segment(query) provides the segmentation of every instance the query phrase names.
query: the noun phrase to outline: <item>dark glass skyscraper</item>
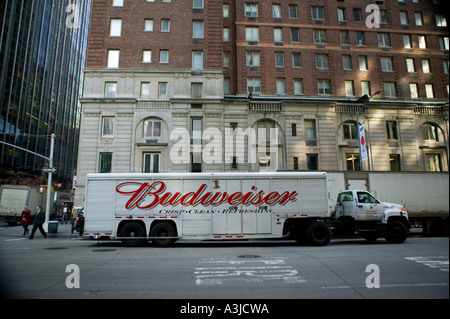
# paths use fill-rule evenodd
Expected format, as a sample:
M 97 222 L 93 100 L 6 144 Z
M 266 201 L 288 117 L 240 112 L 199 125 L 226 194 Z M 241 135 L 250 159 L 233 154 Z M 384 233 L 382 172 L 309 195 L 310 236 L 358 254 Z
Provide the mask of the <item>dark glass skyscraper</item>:
M 54 167 L 58 168 L 54 179 L 69 188 L 76 165 L 79 132 L 80 106 L 78 99 L 82 89 L 83 77 L 82 71 L 84 67 L 91 7 L 91 0 L 5 0 L 0 3 L 0 140 L 48 157 L 50 150 L 50 135 L 54 132 L 57 136 L 54 155 Z M 0 178 L 4 179 L 10 169 L 19 170 L 32 176 L 41 174 L 42 167 L 48 165 L 44 159 L 25 151 L 0 143 Z

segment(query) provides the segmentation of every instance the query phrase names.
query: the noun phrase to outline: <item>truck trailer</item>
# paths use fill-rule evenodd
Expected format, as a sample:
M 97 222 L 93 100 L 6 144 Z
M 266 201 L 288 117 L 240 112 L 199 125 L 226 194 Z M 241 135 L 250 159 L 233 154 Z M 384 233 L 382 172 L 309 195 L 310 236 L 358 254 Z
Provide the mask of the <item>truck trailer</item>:
M 86 181 L 85 206 L 84 210 L 85 224 L 84 236 L 107 237 L 121 240 L 125 246 L 141 245 L 151 240 L 155 246 L 168 246 L 180 239 L 221 240 L 254 239 L 293 239 L 299 242 L 306 242 L 312 245 L 327 245 L 332 237 L 331 229 L 343 226 L 348 227 L 349 217 L 336 219 L 331 215 L 327 176 L 326 172 L 278 172 L 274 173 L 179 173 L 158 174 L 136 173 L 87 174 Z M 378 234 L 391 230 L 388 226 L 390 219 L 377 215 L 378 220 L 370 219 L 370 230 Z M 407 212 L 396 207 L 395 214 L 407 225 Z M 353 225 L 363 226 L 368 229 L 362 220 Z M 394 242 L 402 242 L 397 238 Z

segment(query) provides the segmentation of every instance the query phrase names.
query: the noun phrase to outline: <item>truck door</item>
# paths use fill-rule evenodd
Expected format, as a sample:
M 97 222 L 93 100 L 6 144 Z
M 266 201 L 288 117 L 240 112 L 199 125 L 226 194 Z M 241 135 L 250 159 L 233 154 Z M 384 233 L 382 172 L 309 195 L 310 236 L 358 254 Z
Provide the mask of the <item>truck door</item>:
M 241 215 L 239 212 L 241 205 L 235 206 L 228 205 L 228 201 L 214 207 L 211 207 L 215 212 L 212 217 L 213 219 L 212 226 L 213 224 L 212 234 L 241 234 L 242 230 L 242 224 Z M 213 194 L 221 193 L 222 194 L 225 192 L 229 193 L 233 193 L 241 190 L 241 180 L 230 180 L 222 179 L 220 180 L 213 180 L 212 182 Z
M 350 216 L 354 218 L 356 218 L 355 203 L 352 190 L 347 192 L 343 192 L 338 195 L 337 203 L 336 208 L 336 218 L 338 218 L 342 216 Z
M 380 202 L 374 196 L 367 192 L 357 192 L 357 219 L 360 220 L 374 221 L 382 219 L 383 213 L 383 207 Z

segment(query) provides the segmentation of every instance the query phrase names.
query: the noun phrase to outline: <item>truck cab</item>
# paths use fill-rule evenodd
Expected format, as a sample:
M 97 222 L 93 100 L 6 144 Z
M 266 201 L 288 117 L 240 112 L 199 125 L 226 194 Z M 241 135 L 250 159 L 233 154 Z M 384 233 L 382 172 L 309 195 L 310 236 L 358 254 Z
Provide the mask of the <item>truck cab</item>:
M 361 190 L 347 190 L 339 193 L 337 199 L 335 217 L 335 227 L 336 233 L 357 232 L 367 239 L 372 241 L 377 239 L 378 237 L 383 236 L 391 243 L 400 243 L 406 240 L 409 227 L 408 216 L 407 212 L 404 206 L 397 204 L 383 202 L 377 199 L 374 195 L 367 191 Z

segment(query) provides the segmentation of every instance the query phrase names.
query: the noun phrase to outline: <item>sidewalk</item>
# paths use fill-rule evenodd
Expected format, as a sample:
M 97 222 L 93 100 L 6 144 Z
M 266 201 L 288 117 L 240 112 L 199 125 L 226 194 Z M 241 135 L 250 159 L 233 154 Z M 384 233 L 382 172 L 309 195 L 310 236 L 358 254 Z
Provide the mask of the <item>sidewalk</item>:
M 48 236 L 47 239 L 58 238 L 79 238 L 83 237 L 79 235 L 79 232 L 75 231 L 72 234 L 71 227 L 71 220 L 66 224 L 58 223 L 58 228 L 56 233 L 47 233 Z M 29 235 L 23 236 L 23 229 L 22 225 L 18 224 L 15 226 L 10 226 L 5 223 L 1 223 L 0 229 L 0 234 L 3 236 L 14 237 L 28 237 L 31 232 L 33 225 L 29 225 L 28 230 L 29 228 Z M 39 230 L 37 230 L 34 237 L 39 238 L 42 236 Z

